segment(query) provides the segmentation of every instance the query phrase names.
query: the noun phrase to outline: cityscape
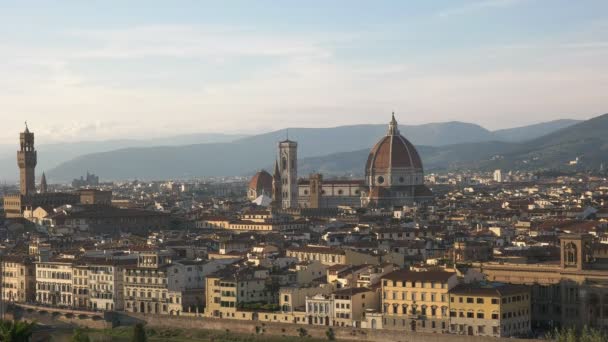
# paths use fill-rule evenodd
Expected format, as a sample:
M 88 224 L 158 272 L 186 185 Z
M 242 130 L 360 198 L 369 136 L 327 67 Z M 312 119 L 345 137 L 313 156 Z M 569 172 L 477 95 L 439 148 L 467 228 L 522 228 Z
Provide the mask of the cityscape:
M 399 79 L 404 71 L 355 49 L 357 39 L 377 47 L 396 37 L 378 28 L 369 4 L 353 4 L 346 12 L 367 24 L 370 36 L 344 38 L 337 28 L 358 26 L 341 16 L 336 24 L 317 17 L 325 44 L 303 43 L 251 36 L 253 31 L 238 29 L 235 23 L 265 26 L 263 18 L 243 19 L 240 12 L 263 15 L 287 37 L 300 38 L 299 32 L 318 32 L 300 21 L 323 9 L 328 14 L 342 13 L 347 4 L 325 6 L 313 0 L 310 6 L 269 10 L 241 3 L 236 10 L 215 3 L 206 20 L 220 22 L 239 13 L 232 29 L 210 29 L 213 39 L 182 27 L 165 25 L 165 20 L 188 23 L 204 10 L 192 3 L 192 12 L 152 5 L 143 12 L 159 26 L 135 29 L 144 39 L 123 32 L 104 10 L 123 8 L 118 4 L 102 4 L 95 21 L 118 30 L 111 35 L 118 43 L 86 53 L 57 64 L 7 55 L 19 68 L 7 70 L 6 110 L 0 112 L 0 201 L 0 341 L 250 341 L 480 341 L 608 342 L 608 118 L 606 70 L 607 6 L 597 1 L 583 9 L 572 3 L 556 4 L 554 16 L 572 15 L 560 29 L 540 18 L 538 23 L 556 44 L 593 30 L 594 41 L 576 40 L 576 58 L 594 72 L 568 75 L 570 65 L 547 62 L 547 68 L 563 68 L 559 77 L 530 72 L 539 82 L 521 79 L 519 91 L 502 95 L 529 107 L 502 106 L 493 113 L 467 113 L 456 89 L 464 86 L 445 74 L 446 92 L 398 94 L 377 83 L 364 92 L 355 86 L 343 88 L 335 78 L 344 77 L 354 83 L 388 73 Z M 544 6 L 526 1 L 479 0 L 419 5 L 384 3 L 381 14 L 410 13 L 413 27 L 423 23 L 456 20 L 458 29 L 472 34 L 464 21 L 485 18 L 525 23 L 518 29 L 489 25 L 493 41 L 508 37 L 521 42 L 537 33 L 535 25 L 509 15 L 544 11 Z M 69 105 L 60 91 L 52 101 L 39 90 L 58 91 L 52 87 L 35 85 L 30 100 L 14 105 L 22 95 L 21 81 L 9 86 L 12 78 L 31 82 L 31 63 L 74 73 L 83 60 L 101 69 L 55 80 L 67 89 L 82 87 Z M 199 59 L 218 65 L 202 99 L 174 94 L 191 92 L 191 74 L 176 65 Z M 536 57 L 511 47 L 496 50 L 484 68 L 504 57 L 514 70 Z M 479 108 L 501 96 L 481 91 L 514 80 L 501 72 L 498 82 L 467 88 L 479 95 Z M 101 39 L 102 33 L 82 30 L 47 44 L 75 52 L 70 39 Z M 161 66 L 167 79 L 149 88 L 136 82 L 157 80 L 123 58 L 142 66 Z M 66 33 L 63 24 L 38 23 L 28 29 L 41 35 Z M 445 60 L 409 57 L 399 48 L 396 54 L 425 70 L 429 63 L 443 69 Z M 291 60 L 276 73 L 253 75 L 257 64 L 274 63 L 283 58 Z M 350 66 L 355 56 L 366 61 L 356 68 L 357 77 L 336 73 L 328 64 Z M 102 82 L 103 68 L 114 81 L 109 89 L 134 88 L 120 95 L 84 81 Z M 159 52 L 168 33 L 189 49 Z M 58 114 L 38 115 L 29 112 L 56 101 Z M 549 80 L 555 81 L 550 95 L 529 87 Z M 243 36 L 238 52 L 221 37 Z M 65 14 L 33 12 L 29 15 L 54 21 Z M 300 83 L 304 74 L 316 79 L 314 91 Z M 276 92 L 282 111 L 265 102 Z M 247 67 L 234 67 L 232 58 L 248 58 Z M 243 83 L 227 85 L 237 75 L 248 73 Z M 18 5 L 6 7 L 7 13 L 24 14 Z M 55 56 L 41 48 L 40 60 Z M 481 45 L 486 34 L 470 37 Z M 90 8 L 78 6 L 74 13 L 87 13 Z M 199 38 L 210 51 L 199 52 Z M 158 116 L 155 107 L 171 108 Z M 400 23 L 390 27 L 405 35 Z M 322 102 L 335 95 L 332 107 Z M 73 24 L 88 26 L 77 17 Z M 447 109 L 455 120 L 442 116 Z M 124 48 L 124 54 L 106 56 Z M 99 115 L 97 105 L 109 113 Z M 468 49 L 463 41 L 452 44 Z M 121 102 L 128 93 L 133 101 Z M 49 32 L 37 31 L 48 24 Z

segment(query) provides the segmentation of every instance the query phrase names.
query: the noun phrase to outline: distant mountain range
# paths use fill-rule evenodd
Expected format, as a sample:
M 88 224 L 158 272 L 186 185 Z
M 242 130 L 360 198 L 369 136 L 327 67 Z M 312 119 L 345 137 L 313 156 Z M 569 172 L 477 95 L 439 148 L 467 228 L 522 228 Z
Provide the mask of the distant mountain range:
M 234 135 L 214 133 L 198 133 L 166 137 L 143 139 L 123 139 L 100 141 L 88 141 L 41 144 L 36 146 L 38 153 L 38 160 L 37 173 L 40 174 L 76 157 L 87 154 L 110 151 L 128 147 L 167 146 L 172 146 L 205 143 L 230 142 L 245 137 L 245 135 Z M 15 133 L 15 145 L 0 145 L 0 181 L 13 181 L 18 179 L 18 170 L 16 162 L 16 152 L 18 148 L 18 133 Z M 73 175 L 73 178 L 79 177 L 81 174 Z M 92 168 L 90 171 L 95 172 Z
M 119 179 L 169 179 L 227 175 L 248 175 L 262 168 L 270 168 L 276 156 L 276 146 L 278 141 L 285 139 L 287 130 L 280 130 L 225 142 L 219 141 L 182 145 L 174 143 L 163 146 L 141 145 L 114 150 L 96 151 L 68 158 L 56 157 L 65 160 L 53 168 L 47 168 L 47 176 L 51 182 L 68 181 L 83 174 L 88 170 L 97 174 L 104 180 Z M 579 120 L 558 120 L 544 123 L 492 132 L 478 125 L 460 122 L 435 123 L 413 126 L 400 126 L 401 133 L 419 148 L 426 169 L 435 169 L 480 167 L 491 167 L 489 163 L 493 156 L 500 155 L 499 161 L 505 161 L 507 153 L 515 153 L 524 140 L 533 140 L 550 133 L 579 125 Z M 359 174 L 363 172 L 363 165 L 372 146 L 386 133 L 387 125 L 355 125 L 329 128 L 289 128 L 289 138 L 298 142 L 299 146 L 300 171 L 302 175 L 314 170 L 333 175 L 350 174 Z M 13 174 L 17 174 L 16 164 L 11 156 L 10 164 Z M 48 165 L 41 162 L 38 168 L 39 172 Z M 41 147 L 38 154 L 41 159 L 45 152 Z
M 600 116 L 555 130 L 548 134 L 521 142 L 496 141 L 458 144 L 437 147 L 423 146 L 417 147 L 427 171 L 452 169 L 490 170 L 497 169 L 514 170 L 531 170 L 552 169 L 567 170 L 598 169 L 602 163 L 608 167 L 608 113 Z M 363 172 L 362 168 L 369 153 L 369 148 L 357 151 L 338 153 L 320 157 L 306 158 L 299 162 L 300 169 L 303 174 L 315 171 L 327 174 L 342 175 L 359 174 Z M 508 134 L 512 137 L 516 137 L 522 134 L 516 129 Z M 529 127 L 522 127 L 521 131 L 531 133 L 535 131 Z M 537 132 L 546 132 L 543 125 Z M 578 163 L 573 164 L 569 163 L 578 159 Z M 562 125 L 554 125 L 554 129 Z

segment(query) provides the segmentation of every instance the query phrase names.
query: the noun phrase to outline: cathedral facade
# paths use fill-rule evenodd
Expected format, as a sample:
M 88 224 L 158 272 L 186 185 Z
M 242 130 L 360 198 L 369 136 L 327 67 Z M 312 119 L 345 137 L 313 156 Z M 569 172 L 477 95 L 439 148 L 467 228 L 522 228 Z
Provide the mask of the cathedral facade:
M 297 142 L 289 140 L 281 141 L 278 146 L 278 154 L 272 179 L 272 191 L 273 205 L 277 208 L 287 209 L 302 208 L 334 208 L 339 206 L 391 208 L 395 206 L 405 206 L 432 201 L 433 195 L 429 188 L 424 184 L 424 173 L 421 159 L 415 147 L 404 137 L 400 134 L 397 122 L 393 114 L 386 133 L 371 150 L 365 165 L 365 180 L 325 180 L 321 174 L 312 174 L 307 178 L 298 178 L 297 163 Z M 257 174 L 252 180 L 259 178 Z

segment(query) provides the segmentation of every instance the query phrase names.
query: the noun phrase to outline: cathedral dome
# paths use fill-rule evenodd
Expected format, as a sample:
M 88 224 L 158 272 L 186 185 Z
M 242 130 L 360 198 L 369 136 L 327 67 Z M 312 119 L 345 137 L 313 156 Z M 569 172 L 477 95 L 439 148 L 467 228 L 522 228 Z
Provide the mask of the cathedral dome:
M 263 194 L 270 195 L 272 192 L 272 176 L 266 170 L 262 170 L 257 173 L 253 176 L 249 182 L 248 190 L 249 196 L 256 198 L 257 197 Z
M 398 129 L 398 125 L 393 115 L 387 134 L 374 146 L 370 152 L 366 165 L 366 181 L 368 185 L 377 186 L 398 186 L 423 184 L 423 168 L 421 159 L 416 149 L 413 144 L 400 134 Z

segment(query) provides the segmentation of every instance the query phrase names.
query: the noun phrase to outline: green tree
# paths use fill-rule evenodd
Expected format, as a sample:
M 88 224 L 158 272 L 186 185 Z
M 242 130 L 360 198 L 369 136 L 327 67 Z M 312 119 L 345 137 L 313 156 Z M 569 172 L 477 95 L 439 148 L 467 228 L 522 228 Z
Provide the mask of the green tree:
M 0 341 L 7 342 L 29 342 L 36 324 L 34 322 L 30 323 L 22 321 L 0 321 Z
M 145 330 L 143 324 L 139 323 L 134 326 L 133 331 L 132 342 L 147 342 L 147 338 Z
M 328 339 L 332 341 L 336 339 L 335 337 L 335 333 L 332 328 L 328 328 L 330 329 L 326 330 L 326 335 Z
M 74 332 L 73 336 L 72 334 L 71 342 L 89 342 L 91 341 L 88 335 L 83 329 L 77 328 Z
M 601 342 L 608 341 L 608 335 L 599 330 L 591 328 L 585 327 L 580 331 L 575 330 L 577 329 L 572 328 L 568 328 L 556 329 L 553 333 L 548 336 L 550 340 L 557 342 Z

